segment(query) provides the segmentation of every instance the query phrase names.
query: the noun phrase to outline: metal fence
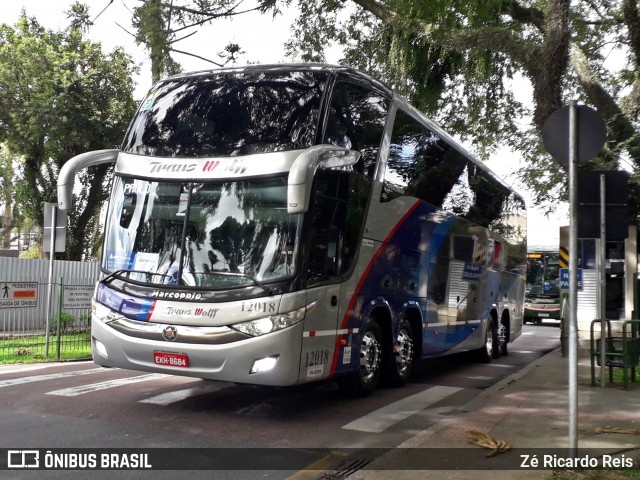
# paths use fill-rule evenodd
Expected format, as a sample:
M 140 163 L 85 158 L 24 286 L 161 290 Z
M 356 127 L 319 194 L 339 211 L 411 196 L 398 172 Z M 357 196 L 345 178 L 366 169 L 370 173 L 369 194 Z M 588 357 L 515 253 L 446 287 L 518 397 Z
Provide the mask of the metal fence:
M 49 262 L 44 260 L 34 260 L 7 258 L 0 258 L 0 363 L 6 363 L 55 360 L 88 356 L 90 352 L 90 331 L 91 313 L 90 302 L 94 286 L 99 276 L 99 265 L 94 262 L 80 262 L 58 261 L 53 262 L 53 281 L 49 283 Z

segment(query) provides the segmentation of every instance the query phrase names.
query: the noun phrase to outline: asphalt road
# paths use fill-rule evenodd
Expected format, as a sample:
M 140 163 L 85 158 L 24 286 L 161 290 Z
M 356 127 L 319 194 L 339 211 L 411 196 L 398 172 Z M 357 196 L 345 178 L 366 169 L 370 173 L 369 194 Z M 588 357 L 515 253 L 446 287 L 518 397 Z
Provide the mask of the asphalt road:
M 346 399 L 333 383 L 315 384 L 289 388 L 264 388 L 99 367 L 90 362 L 0 366 L 0 449 L 42 449 L 41 454 L 48 449 L 72 449 L 99 454 L 107 449 L 126 448 L 133 452 L 162 447 L 166 450 L 153 451 L 153 462 L 186 463 L 192 469 L 199 454 L 213 451 L 180 450 L 186 448 L 235 449 L 229 458 L 232 466 L 213 472 L 190 470 L 187 478 L 316 478 L 329 457 L 341 449 L 391 449 L 429 426 L 440 416 L 469 401 L 484 389 L 519 370 L 559 345 L 558 324 L 525 325 L 521 338 L 509 346 L 509 355 L 487 364 L 477 364 L 470 355 L 460 355 L 422 362 L 416 367 L 411 383 L 400 389 L 379 389 L 372 396 L 362 399 Z M 129 470 L 125 471 L 91 471 L 91 478 L 176 478 L 176 472 Z M 88 472 L 13 470 L 2 472 L 2 478 L 86 478 Z M 315 472 L 298 472 L 315 461 Z M 261 458 L 265 448 L 271 449 L 272 458 Z M 227 455 L 227 450 L 214 450 Z

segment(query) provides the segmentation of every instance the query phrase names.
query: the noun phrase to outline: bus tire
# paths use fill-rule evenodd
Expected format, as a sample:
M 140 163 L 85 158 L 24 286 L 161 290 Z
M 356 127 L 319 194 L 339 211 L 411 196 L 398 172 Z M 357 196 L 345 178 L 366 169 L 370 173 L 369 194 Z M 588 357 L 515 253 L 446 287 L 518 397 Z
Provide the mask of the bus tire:
M 500 330 L 498 333 L 498 348 L 499 356 L 508 356 L 508 347 L 507 330 L 507 326 L 503 321 L 500 326 Z
M 382 366 L 382 336 L 380 326 L 374 321 L 370 319 L 365 326 L 361 338 L 359 368 L 353 373 L 343 376 L 337 378 L 337 382 L 340 389 L 345 393 L 353 397 L 364 397 L 370 395 L 377 386 L 380 378 Z
M 478 360 L 482 363 L 490 363 L 493 358 L 497 358 L 496 354 L 498 344 L 496 328 L 491 314 L 487 320 L 487 323 L 483 347 L 477 350 Z
M 391 387 L 403 387 L 409 380 L 415 359 L 415 352 L 414 337 L 411 325 L 408 320 L 404 319 L 400 325 L 396 341 L 390 348 L 386 349 L 387 357 L 385 364 L 385 383 Z

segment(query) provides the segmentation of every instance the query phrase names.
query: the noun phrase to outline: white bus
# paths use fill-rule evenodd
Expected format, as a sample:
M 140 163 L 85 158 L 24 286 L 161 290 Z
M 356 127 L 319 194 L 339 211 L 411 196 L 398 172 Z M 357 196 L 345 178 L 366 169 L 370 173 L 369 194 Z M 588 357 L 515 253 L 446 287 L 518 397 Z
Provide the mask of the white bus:
M 99 365 L 241 383 L 280 386 L 332 379 L 352 395 L 367 395 L 382 381 L 395 386 L 406 384 L 416 360 L 472 350 L 485 362 L 507 353 L 507 344 L 521 334 L 526 265 L 525 204 L 513 191 L 434 123 L 383 84 L 351 68 L 311 64 L 290 64 L 214 70 L 173 76 L 154 84 L 131 123 L 121 149 L 85 153 L 68 161 L 59 176 L 59 206 L 64 210 L 70 208 L 75 171 L 97 163 L 116 162 L 104 235 L 101 278 L 95 290 L 92 318 L 93 359 Z

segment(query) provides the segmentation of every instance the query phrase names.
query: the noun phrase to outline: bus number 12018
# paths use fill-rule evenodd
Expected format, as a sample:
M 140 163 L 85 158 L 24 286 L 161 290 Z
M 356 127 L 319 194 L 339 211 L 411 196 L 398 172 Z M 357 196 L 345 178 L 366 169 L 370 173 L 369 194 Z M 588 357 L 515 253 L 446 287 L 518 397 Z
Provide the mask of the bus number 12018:
M 327 364 L 329 361 L 329 352 L 328 348 L 323 350 L 318 350 L 306 352 L 305 357 L 305 367 L 307 367 Z
M 267 313 L 276 313 L 276 302 L 242 302 L 241 312 Z

